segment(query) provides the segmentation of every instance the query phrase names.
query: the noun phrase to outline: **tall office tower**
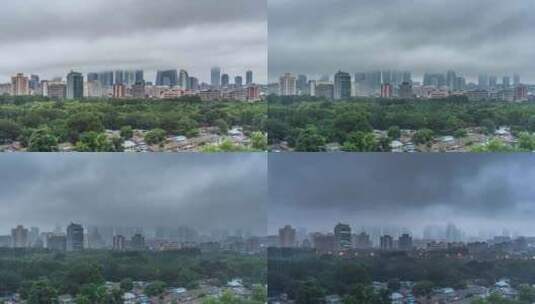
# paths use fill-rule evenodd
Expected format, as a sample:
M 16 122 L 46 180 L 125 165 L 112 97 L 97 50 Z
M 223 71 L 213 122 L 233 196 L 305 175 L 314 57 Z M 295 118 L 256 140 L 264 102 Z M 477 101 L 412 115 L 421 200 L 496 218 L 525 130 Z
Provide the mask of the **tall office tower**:
M 412 84 L 412 76 L 410 71 L 404 71 L 402 77 L 402 82 L 407 82 L 411 84 Z
M 145 238 L 139 233 L 137 233 L 132 236 L 131 241 L 130 243 L 133 250 L 144 250 L 146 249 L 145 242 Z
M 307 88 L 307 76 L 305 75 L 298 75 L 296 83 L 297 93 L 300 95 L 304 94 Z
M 370 248 L 372 247 L 372 243 L 370 239 L 370 235 L 365 232 L 362 232 L 356 236 L 355 241 L 355 247 L 359 249 L 365 249 Z
M 510 77 L 508 76 L 503 76 L 502 81 L 502 87 L 505 88 L 509 88 L 510 86 Z
M 465 90 L 466 88 L 466 81 L 464 77 L 459 76 L 456 80 L 456 90 L 461 91 Z
M 114 235 L 113 238 L 113 242 L 112 246 L 113 250 L 117 250 L 121 251 L 125 250 L 125 237 L 122 235 Z
M 87 81 L 98 81 L 99 79 L 99 74 L 97 73 L 88 73 L 87 76 Z
M 123 83 L 128 86 L 130 86 L 134 84 L 135 82 L 135 73 L 137 72 L 128 70 L 123 72 Z
M 156 81 L 156 85 L 159 86 L 176 86 L 177 84 L 177 72 L 176 68 L 171 70 L 163 70 L 157 71 Z
M 37 90 L 39 87 L 39 76 L 37 75 L 31 75 L 29 81 L 29 89 L 31 89 L 33 91 Z
M 351 77 L 349 73 L 339 71 L 335 74 L 334 79 L 334 99 L 337 100 L 343 99 L 347 99 L 351 98 Z
M 78 251 L 83 250 L 84 246 L 84 231 L 83 227 L 79 224 L 71 223 L 67 228 L 67 251 Z
M 123 84 L 125 80 L 124 77 L 124 71 L 120 70 L 116 70 L 114 73 L 114 84 Z
M 228 74 L 222 74 L 221 79 L 221 86 L 224 87 L 228 87 L 230 83 L 229 76 Z
M 297 95 L 296 81 L 296 77 L 292 74 L 291 73 L 287 73 L 280 77 L 279 81 L 279 85 L 280 95 L 283 96 L 292 96 Z
M 462 233 L 455 225 L 450 223 L 450 224 L 447 225 L 446 230 L 446 239 L 451 242 L 458 242 L 462 240 Z
M 114 83 L 114 73 L 111 71 L 107 71 L 105 72 L 100 72 L 98 78 L 99 80 L 102 85 L 103 86 L 107 87 L 111 87 Z
M 478 78 L 478 85 L 479 89 L 488 89 L 489 85 L 489 82 L 488 75 L 484 74 L 480 74 Z
M 520 83 L 520 76 L 518 74 L 514 74 L 513 77 L 513 84 L 515 87 L 519 85 Z
M 412 243 L 412 238 L 409 234 L 405 233 L 400 236 L 398 240 L 398 246 L 400 250 L 411 250 L 413 246 Z
M 392 71 L 390 70 L 386 70 L 381 72 L 381 83 L 392 83 Z
M 29 233 L 28 238 L 28 242 L 29 246 L 33 246 L 37 241 L 39 237 L 39 228 L 37 227 L 31 227 Z
M 143 83 L 145 82 L 144 77 L 144 71 L 142 70 L 136 70 L 135 73 L 135 81 L 136 85 L 138 83 Z
M 189 76 L 187 71 L 182 69 L 179 72 L 178 82 L 178 86 L 179 86 L 183 89 L 189 89 L 189 85 L 188 84 L 189 80 Z
M 67 241 L 66 236 L 63 234 L 55 233 L 51 233 L 47 235 L 46 242 L 46 248 L 53 251 L 66 251 L 66 247 Z
M 198 90 L 199 88 L 199 82 L 197 78 L 193 77 L 189 77 L 189 88 L 192 90 Z
M 253 83 L 253 71 L 249 70 L 247 71 L 246 72 L 246 85 L 254 84 Z
M 212 67 L 211 70 L 211 85 L 215 88 L 220 88 L 221 86 L 221 68 L 219 67 Z
M 496 89 L 497 87 L 497 76 L 492 75 L 490 76 L 489 77 L 489 88 L 492 89 Z
M 282 228 L 279 229 L 279 247 L 295 247 L 297 243 L 296 242 L 296 230 L 289 225 L 287 225 Z
M 12 95 L 16 96 L 20 96 L 29 95 L 29 78 L 23 75 L 25 74 L 19 73 L 17 75 L 12 77 L 11 81 Z
M 339 223 L 335 226 L 334 230 L 334 234 L 337 242 L 337 248 L 340 249 L 348 249 L 352 247 L 351 233 L 351 229 L 349 225 L 340 223 Z
M 333 100 L 334 98 L 334 86 L 332 83 L 326 82 L 317 82 L 315 88 L 315 96 L 318 97 L 322 97 L 328 100 Z
M 413 97 L 412 86 L 413 85 L 409 82 L 406 81 L 399 85 L 399 97 L 401 98 L 408 99 Z
M 389 250 L 393 249 L 393 237 L 389 235 L 384 235 L 380 237 L 380 248 L 383 250 Z
M 66 98 L 69 99 L 79 99 L 83 98 L 84 90 L 84 79 L 81 73 L 72 71 L 67 75 L 67 85 Z
M 18 225 L 17 227 L 11 230 L 11 234 L 12 246 L 14 248 L 24 248 L 29 246 L 29 233 L 28 229 L 23 227 L 22 225 Z
M 438 87 L 445 86 L 446 84 L 446 78 L 444 74 L 437 73 L 435 74 L 425 73 L 424 76 L 423 82 L 424 86 L 433 86 Z
M 380 96 L 383 98 L 391 98 L 393 95 L 393 86 L 389 83 L 385 83 L 381 85 L 381 89 Z
M 234 78 L 234 82 L 236 86 L 241 87 L 243 84 L 243 78 L 241 76 L 237 76 Z
M 448 70 L 446 74 L 446 84 L 448 87 L 450 91 L 454 91 L 457 89 L 455 85 L 457 77 L 455 71 L 451 70 Z
M 141 99 L 146 97 L 145 92 L 145 83 L 143 82 L 138 82 L 131 86 L 131 93 L 133 98 L 137 98 Z
M 316 80 L 309 80 L 308 84 L 308 88 L 307 91 L 308 95 L 312 96 L 316 96 Z

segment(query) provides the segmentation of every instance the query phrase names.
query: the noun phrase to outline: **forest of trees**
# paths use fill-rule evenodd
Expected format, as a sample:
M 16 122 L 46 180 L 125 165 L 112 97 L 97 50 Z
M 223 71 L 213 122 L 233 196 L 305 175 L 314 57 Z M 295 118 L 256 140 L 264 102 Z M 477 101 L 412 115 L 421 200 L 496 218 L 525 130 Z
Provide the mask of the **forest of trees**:
M 352 259 L 333 256 L 314 256 L 285 259 L 274 258 L 268 257 L 268 273 L 269 295 L 275 296 L 281 293 L 287 293 L 289 297 L 296 300 L 297 304 L 319 304 L 326 295 L 337 294 L 343 296 L 345 304 L 359 303 L 380 304 L 390 303 L 389 295 L 394 291 L 399 290 L 399 281 L 411 281 L 416 282 L 412 292 L 417 296 L 424 296 L 429 294 L 434 287 L 449 287 L 457 289 L 465 287 L 468 281 L 476 280 L 480 285 L 491 286 L 498 280 L 505 277 L 510 279 L 512 284 L 520 290 L 523 298 L 518 301 L 498 302 L 504 300 L 496 296 L 487 301 L 477 302 L 477 304 L 496 304 L 500 303 L 515 304 L 527 304 L 535 301 L 535 289 L 526 287 L 535 284 L 535 261 L 526 260 L 470 261 L 444 258 L 418 259 L 408 256 L 404 253 L 390 253 L 380 255 L 375 257 Z M 372 281 L 388 282 L 388 290 L 375 291 L 371 285 Z M 521 301 L 530 298 L 531 302 Z
M 132 281 L 143 281 L 150 282 L 144 291 L 150 296 L 156 296 L 162 293 L 166 287 L 184 287 L 190 289 L 195 288 L 200 280 L 210 279 L 222 286 L 228 281 L 237 277 L 242 278 L 245 285 L 251 287 L 257 284 L 265 285 L 267 272 L 265 256 L 246 256 L 229 253 L 202 254 L 192 251 L 136 252 L 115 252 L 107 250 L 89 250 L 77 253 L 55 253 L 44 250 L 29 250 L 1 249 L 0 254 L 0 295 L 19 292 L 22 298 L 27 299 L 29 304 L 40 303 L 54 303 L 50 300 L 62 294 L 70 294 L 82 299 L 76 303 L 84 303 L 83 298 L 87 298 L 90 303 L 123 303 L 114 301 L 132 287 Z M 105 281 L 121 282 L 121 289 L 107 294 L 103 285 Z
M 19 140 L 29 151 L 56 151 L 59 143 L 71 142 L 77 151 L 120 151 L 122 140 L 128 137 L 132 129 L 151 130 L 148 141 L 155 142 L 164 135 L 184 135 L 190 138 L 198 133 L 198 128 L 203 126 L 218 127 L 225 132 L 231 126 L 240 125 L 247 134 L 264 131 L 267 117 L 267 106 L 264 102 L 251 103 L 232 101 L 202 102 L 196 97 L 186 97 L 174 100 L 96 99 L 77 101 L 51 101 L 46 98 L 34 96 L 21 97 L 0 96 L 0 144 Z M 121 131 L 121 136 L 110 140 L 104 134 L 105 129 Z
M 296 151 L 320 151 L 325 144 L 333 142 L 340 143 L 344 151 L 389 151 L 389 142 L 396 137 L 396 130 L 403 129 L 418 130 L 418 136 L 412 140 L 418 143 L 426 142 L 434 135 L 453 135 L 460 138 L 466 135 L 466 128 L 478 127 L 491 135 L 498 126 L 509 126 L 515 135 L 523 134 L 528 146 L 509 147 L 509 150 L 533 150 L 531 145 L 535 138 L 532 133 L 535 132 L 535 103 L 516 103 L 496 101 L 474 102 L 460 96 L 439 100 L 416 100 L 357 98 L 346 101 L 333 102 L 313 97 L 281 97 L 272 95 L 268 97 L 268 116 L 267 127 L 270 145 L 285 141 Z M 388 137 L 383 140 L 375 139 L 371 131 L 375 129 L 389 131 Z M 508 147 L 498 147 L 494 146 L 487 149 L 505 149 Z

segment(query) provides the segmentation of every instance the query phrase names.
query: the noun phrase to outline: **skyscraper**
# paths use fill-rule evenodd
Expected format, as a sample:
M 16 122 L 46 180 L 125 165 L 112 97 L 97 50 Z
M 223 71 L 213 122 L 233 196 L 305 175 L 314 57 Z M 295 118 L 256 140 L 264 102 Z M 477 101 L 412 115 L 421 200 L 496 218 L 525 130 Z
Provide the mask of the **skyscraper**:
M 189 78 L 188 71 L 181 69 L 179 73 L 178 84 L 182 89 L 189 89 L 189 84 L 188 86 Z
M 509 88 L 510 86 L 510 77 L 508 76 L 503 76 L 502 80 L 502 84 L 503 88 Z
M 412 86 L 410 82 L 404 82 L 400 84 L 399 91 L 399 97 L 404 99 L 408 99 L 413 97 Z
M 142 70 L 136 70 L 135 73 L 135 81 L 136 85 L 138 83 L 143 83 L 145 82 L 144 77 L 144 71 Z
M 125 250 L 125 237 L 122 235 L 114 235 L 113 238 L 113 242 L 112 246 L 113 250 L 118 250 L 120 251 Z
M 282 228 L 279 229 L 279 246 L 282 247 L 295 247 L 296 243 L 296 230 L 289 225 L 287 225 Z
M 144 250 L 146 249 L 145 244 L 145 238 L 139 233 L 137 233 L 133 236 L 132 236 L 130 244 L 131 244 L 131 248 L 134 250 Z
M 102 85 L 103 86 L 107 87 L 111 87 L 114 83 L 114 73 L 111 71 L 106 71 L 108 72 L 103 72 L 99 73 L 98 79 Z
M 157 71 L 156 81 L 156 85 L 159 86 L 176 86 L 177 84 L 177 72 L 176 68 L 171 70 L 163 70 Z
M 124 75 L 124 71 L 120 70 L 116 70 L 114 73 L 114 80 L 115 78 L 114 84 L 123 84 L 125 82 Z
M 24 248 L 29 246 L 29 233 L 28 229 L 21 225 L 18 225 L 17 227 L 11 230 L 11 234 L 12 246 L 14 248 Z
M 305 75 L 298 75 L 296 84 L 298 93 L 299 95 L 303 95 L 307 88 L 307 76 Z
M 446 76 L 446 84 L 448 87 L 450 91 L 454 91 L 456 89 L 455 85 L 457 76 L 456 75 L 455 71 L 451 70 L 448 70 Z
M 480 74 L 478 78 L 478 87 L 481 89 L 488 89 L 489 86 L 489 82 L 488 75 L 484 74 Z
M 351 229 L 349 225 L 340 223 L 339 223 L 335 226 L 334 231 L 335 236 L 337 243 L 338 250 L 339 249 L 348 249 L 352 247 L 351 233 Z
M 71 223 L 67 228 L 67 251 L 76 251 L 83 250 L 84 246 L 84 231 L 83 227 L 79 224 Z
M 249 70 L 247 71 L 246 72 L 246 85 L 249 85 L 253 83 L 253 71 Z
M 83 98 L 84 90 L 84 80 L 82 74 L 77 72 L 71 71 L 67 76 L 67 89 L 66 93 L 67 99 L 79 99 Z
M 241 87 L 243 84 L 243 78 L 240 76 L 236 76 L 234 80 L 234 82 L 237 87 Z
M 222 74 L 221 79 L 221 86 L 224 87 L 228 87 L 230 82 L 229 79 L 229 75 L 227 74 Z
M 515 87 L 519 85 L 520 83 L 520 76 L 518 74 L 514 74 L 513 77 L 513 84 Z
M 409 234 L 405 233 L 400 236 L 398 240 L 398 246 L 400 250 L 411 250 L 412 248 L 412 238 Z
M 383 250 L 389 250 L 393 249 L 393 240 L 392 236 L 388 235 L 384 235 L 380 237 L 380 248 Z
M 292 96 L 297 95 L 296 81 L 296 77 L 291 73 L 287 73 L 280 77 L 279 82 L 280 95 L 283 96 Z
M 29 95 L 29 78 L 23 75 L 25 74 L 19 73 L 17 75 L 12 77 L 11 87 L 12 89 L 12 95 L 17 96 Z
M 351 77 L 349 73 L 339 71 L 335 74 L 334 79 L 334 99 L 336 100 L 345 99 L 349 99 L 351 96 Z
M 220 88 L 221 86 L 221 68 L 219 67 L 212 67 L 211 72 L 211 85 L 216 88 Z

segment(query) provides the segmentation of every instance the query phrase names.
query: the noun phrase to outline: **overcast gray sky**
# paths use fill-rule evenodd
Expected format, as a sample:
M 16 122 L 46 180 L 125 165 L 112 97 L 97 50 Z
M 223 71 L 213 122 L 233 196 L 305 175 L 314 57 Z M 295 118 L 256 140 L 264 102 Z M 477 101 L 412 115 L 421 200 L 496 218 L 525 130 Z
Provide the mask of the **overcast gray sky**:
M 72 221 L 87 225 L 142 227 L 152 228 L 162 226 L 176 227 L 186 225 L 207 232 L 215 229 L 242 230 L 262 235 L 266 232 L 267 156 L 262 153 L 227 154 L 223 153 L 213 154 L 109 154 L 105 153 L 83 154 L 31 154 L 5 154 L 0 159 L 0 234 L 9 234 L 9 229 L 18 224 L 41 227 L 42 230 L 54 228 L 56 224 L 66 225 Z
M 334 225 L 340 221 L 351 224 L 354 229 L 368 226 L 409 228 L 414 233 L 419 232 L 427 225 L 445 225 L 451 222 L 475 236 L 481 231 L 501 233 L 504 228 L 510 231 L 535 236 L 535 189 L 533 185 L 535 178 L 535 155 L 529 154 L 392 154 L 370 153 L 344 154 L 317 154 L 293 153 L 289 154 L 270 154 L 268 175 L 269 193 L 268 228 L 274 234 L 280 226 L 287 224 L 305 228 L 309 231 L 332 231 Z
M 495 74 L 500 77 L 505 74 L 511 75 L 516 71 L 524 81 L 535 82 L 535 15 L 535 2 L 530 0 L 503 1 L 499 0 L 338 0 L 270 0 L 268 9 L 269 31 L 269 73 L 272 80 L 285 71 L 309 74 L 334 74 L 339 68 L 351 73 L 375 69 L 411 69 L 414 75 L 421 77 L 424 71 L 441 72 L 452 69 L 464 74 L 468 79 L 475 79 L 479 72 Z
M 131 69 L 140 68 L 146 71 L 146 80 L 154 81 L 154 71 L 163 68 L 174 68 L 185 69 L 203 81 L 208 81 L 211 66 L 217 65 L 232 76 L 239 74 L 245 75 L 245 70 L 252 69 L 255 73 L 255 82 L 265 82 L 267 75 L 267 37 L 266 0 L 162 0 L 154 1 L 132 0 L 68 0 L 47 0 L 45 5 L 41 0 L 2 1 L 0 13 L 0 82 L 6 82 L 15 72 L 36 73 L 45 78 L 65 76 L 72 68 L 83 72 L 116 69 Z

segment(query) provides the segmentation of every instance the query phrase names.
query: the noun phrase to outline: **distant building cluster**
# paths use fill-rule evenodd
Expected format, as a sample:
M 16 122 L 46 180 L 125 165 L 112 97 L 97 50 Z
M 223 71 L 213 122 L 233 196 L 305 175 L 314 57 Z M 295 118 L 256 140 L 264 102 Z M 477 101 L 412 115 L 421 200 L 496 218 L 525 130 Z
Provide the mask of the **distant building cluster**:
M 354 97 L 373 97 L 411 99 L 415 98 L 428 99 L 439 99 L 451 96 L 465 96 L 471 101 L 489 100 L 522 101 L 534 100 L 535 87 L 521 83 L 519 74 L 514 74 L 511 81 L 511 76 L 503 76 L 500 83 L 497 76 L 484 74 L 479 75 L 477 83 L 467 83 L 466 78 L 452 70 L 442 73 L 424 73 L 423 82 L 413 81 L 411 71 L 400 71 L 388 70 L 382 71 L 357 72 L 353 75 L 339 70 L 331 80 L 331 76 L 326 75 L 317 80 L 308 79 L 307 75 L 295 75 L 291 73 L 286 73 L 280 76 L 278 83 L 269 84 L 270 93 L 285 96 L 296 96 L 300 95 L 320 97 L 330 100 L 342 100 Z
M 187 96 L 197 96 L 204 101 L 223 100 L 258 101 L 261 96 L 261 86 L 254 83 L 253 71 L 247 71 L 245 77 L 245 83 L 241 75 L 235 76 L 232 84 L 228 74 L 221 74 L 221 68 L 215 66 L 211 71 L 211 83 L 200 83 L 198 78 L 189 75 L 187 71 L 182 69 L 178 71 L 176 69 L 162 70 L 157 71 L 155 83 L 145 81 L 144 70 L 122 70 L 88 73 L 85 77 L 82 73 L 71 71 L 64 79 L 60 77 L 49 80 L 40 80 L 39 76 L 33 74 L 29 76 L 19 73 L 13 76 L 10 83 L 0 84 L 0 95 L 25 96 L 35 95 L 48 97 L 52 99 L 65 99 L 69 100 L 87 98 L 104 98 L 169 99 Z
M 89 249 L 101 249 L 117 251 L 146 251 L 190 250 L 196 252 L 210 252 L 223 250 L 251 254 L 261 253 L 269 246 L 274 246 L 273 241 L 264 236 L 254 236 L 249 233 L 244 233 L 240 230 L 233 233 L 217 230 L 208 235 L 201 234 L 196 230 L 188 226 L 170 227 L 158 227 L 145 231 L 140 227 L 111 227 L 107 226 L 99 227 L 93 226 L 84 228 L 81 224 L 71 223 L 64 229 L 57 227 L 51 232 L 41 232 L 37 226 L 29 228 L 19 225 L 12 229 L 10 235 L 0 235 L 0 248 L 11 248 L 44 249 L 62 252 L 74 252 Z
M 463 231 L 453 224 L 449 224 L 445 227 L 437 226 L 425 226 L 422 237 L 416 238 L 409 231 L 403 230 L 372 228 L 367 231 L 363 230 L 354 234 L 349 224 L 338 223 L 334 228 L 332 233 L 313 232 L 308 234 L 303 230 L 299 231 L 291 226 L 287 225 L 279 229 L 278 238 L 278 244 L 274 247 L 285 248 L 292 248 L 310 250 L 320 255 L 342 255 L 362 252 L 373 255 L 385 251 L 403 251 L 419 257 L 426 257 L 430 255 L 443 255 L 459 257 L 490 259 L 501 258 L 531 258 L 535 252 L 535 237 L 512 236 L 505 230 L 502 235 L 490 235 L 474 237 L 467 237 Z

